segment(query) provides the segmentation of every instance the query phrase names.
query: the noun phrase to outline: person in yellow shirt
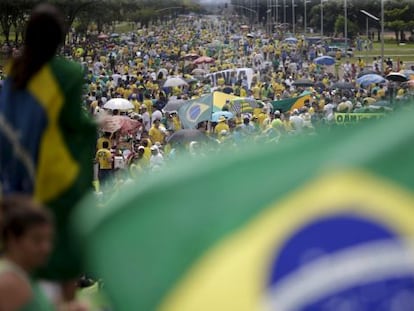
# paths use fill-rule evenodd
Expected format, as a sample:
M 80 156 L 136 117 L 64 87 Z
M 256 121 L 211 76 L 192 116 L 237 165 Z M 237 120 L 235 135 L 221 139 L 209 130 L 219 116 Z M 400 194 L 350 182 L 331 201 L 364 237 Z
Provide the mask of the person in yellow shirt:
M 143 159 L 144 162 L 142 163 L 145 165 L 149 165 L 151 156 L 151 143 L 149 139 L 143 139 L 141 142 L 142 147 L 144 148 Z
M 174 130 L 175 132 L 181 130 L 182 127 L 181 122 L 177 114 L 175 112 L 172 117 L 173 127 L 174 125 Z
M 144 100 L 143 103 L 147 108 L 147 111 L 151 116 L 153 112 L 153 104 L 149 94 L 145 94 Z
M 145 159 L 144 157 L 145 149 L 143 146 L 139 146 L 137 150 L 137 152 L 131 160 L 130 166 L 129 169 L 131 177 L 132 178 L 136 180 L 137 177 L 144 171 Z
M 113 164 L 113 159 L 112 154 L 109 149 L 109 143 L 106 141 L 102 143 L 102 148 L 97 151 L 95 159 L 98 163 L 98 167 L 99 169 L 98 174 L 98 178 L 101 185 L 108 181 L 109 178 L 111 177 Z
M 377 92 L 376 98 L 379 100 L 383 99 L 385 96 L 385 90 L 383 86 L 380 86 L 380 87 Z
M 241 87 L 240 90 L 240 97 L 247 97 L 247 92 L 245 88 L 243 87 Z
M 230 129 L 227 123 L 227 121 L 225 117 L 223 116 L 221 116 L 218 121 L 218 123 L 215 128 L 214 131 L 215 135 L 218 136 L 219 136 L 222 131 L 230 132 Z
M 162 144 L 164 143 L 165 135 L 161 130 L 160 127 L 160 119 L 159 121 L 158 119 L 153 122 L 153 125 L 150 130 L 149 133 L 150 138 L 152 143 L 154 144 L 157 142 L 161 143 Z
M 257 83 L 252 89 L 253 96 L 256 100 L 260 100 L 261 98 L 261 89 Z
M 265 113 L 267 112 L 266 109 L 262 109 L 262 110 L 257 116 L 258 123 L 261 128 L 261 129 L 265 129 L 264 120 L 269 116 Z
M 404 96 L 405 92 L 405 91 L 404 89 L 400 87 L 397 92 L 397 98 L 402 98 Z
M 361 72 L 362 70 L 363 72 L 364 67 L 365 69 L 365 64 L 364 59 L 363 61 L 360 57 L 358 60 L 358 66 Z
M 137 95 L 136 94 L 132 94 L 131 97 L 131 103 L 132 103 L 134 107 L 134 111 L 135 113 L 139 113 L 140 109 L 140 105 L 141 106 L 137 99 Z
M 342 56 L 341 50 L 339 49 L 337 50 L 335 56 L 336 54 L 336 60 L 339 61 L 341 60 Z
M 96 150 L 103 149 L 103 143 L 106 142 L 107 142 L 109 147 L 111 144 L 110 135 L 112 134 L 108 132 L 105 132 L 103 136 L 99 138 L 98 137 L 96 148 Z
M 128 99 L 132 93 L 131 87 L 128 85 L 125 90 L 123 94 L 123 97 L 126 99 Z

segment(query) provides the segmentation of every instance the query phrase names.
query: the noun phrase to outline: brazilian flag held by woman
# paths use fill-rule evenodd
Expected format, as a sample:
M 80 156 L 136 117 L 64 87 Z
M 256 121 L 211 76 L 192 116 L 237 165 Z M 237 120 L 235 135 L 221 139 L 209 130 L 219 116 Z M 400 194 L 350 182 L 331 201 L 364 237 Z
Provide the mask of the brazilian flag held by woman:
M 65 36 L 65 28 L 62 16 L 52 5 L 39 5 L 33 12 L 27 26 L 24 45 L 21 55 L 11 61 L 8 72 L 8 77 L 5 81 L 0 98 L 0 182 L 1 196 L 20 194 L 32 195 L 36 201 L 50 208 L 54 216 L 57 230 L 54 252 L 42 277 L 59 280 L 71 279 L 79 273 L 79 257 L 71 245 L 67 227 L 67 221 L 73 207 L 92 185 L 93 173 L 92 167 L 93 149 L 96 132 L 95 126 L 83 113 L 81 105 L 81 96 L 83 80 L 83 72 L 80 66 L 56 56 L 59 46 L 63 43 Z

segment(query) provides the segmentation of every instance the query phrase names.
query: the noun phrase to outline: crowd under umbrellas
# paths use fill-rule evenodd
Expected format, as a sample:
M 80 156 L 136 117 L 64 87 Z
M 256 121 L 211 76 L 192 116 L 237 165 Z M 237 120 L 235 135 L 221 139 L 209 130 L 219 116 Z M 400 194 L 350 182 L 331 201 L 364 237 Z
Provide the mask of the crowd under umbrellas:
M 182 16 L 174 21 L 164 21 L 145 28 L 135 29 L 128 34 L 103 33 L 73 42 L 65 47 L 63 53 L 68 57 L 80 62 L 86 70 L 85 101 L 85 111 L 95 116 L 101 124 L 101 136 L 109 135 L 113 156 L 122 158 L 114 169 L 129 169 L 133 163 L 142 170 L 158 170 L 181 153 L 197 154 L 197 145 L 214 142 L 212 149 L 217 150 L 222 145 L 235 146 L 246 139 L 262 143 L 276 143 L 292 135 L 317 133 L 319 126 L 334 124 L 334 114 L 340 112 L 345 113 L 379 111 L 390 111 L 398 108 L 399 102 L 411 96 L 413 72 L 403 64 L 383 60 L 386 70 L 385 76 L 380 74 L 381 58 L 352 60 L 346 55 L 329 56 L 324 43 L 312 43 L 302 36 L 286 34 L 286 38 L 269 35 L 262 29 L 253 29 L 236 16 L 227 19 L 217 16 L 200 17 Z M 195 116 L 184 109 L 207 94 L 218 94 L 227 100 L 217 103 L 212 95 L 211 112 L 200 118 L 194 126 L 188 127 L 183 119 Z M 302 99 L 305 93 L 307 99 L 287 109 L 277 103 L 294 98 Z M 156 165 L 151 166 L 152 156 L 157 156 Z M 248 74 L 246 68 L 251 69 L 253 74 Z

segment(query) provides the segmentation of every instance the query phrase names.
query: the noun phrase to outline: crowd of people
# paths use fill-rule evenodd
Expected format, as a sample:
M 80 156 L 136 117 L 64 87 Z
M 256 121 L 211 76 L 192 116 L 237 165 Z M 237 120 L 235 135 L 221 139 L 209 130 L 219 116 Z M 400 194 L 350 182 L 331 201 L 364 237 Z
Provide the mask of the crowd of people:
M 15 299 L 0 299 L 0 309 L 19 310 L 27 304 L 33 310 L 48 310 L 46 300 L 35 283 L 30 278 L 31 274 L 44 264 L 52 251 L 54 227 L 59 230 L 60 245 L 65 245 L 63 230 L 67 225 L 65 217 L 56 217 L 56 227 L 52 218 L 63 210 L 67 213 L 87 192 L 80 179 L 75 182 L 75 190 L 55 192 L 56 201 L 51 193 L 52 183 L 61 186 L 69 174 L 78 171 L 81 177 L 90 166 L 92 158 L 83 163 L 79 151 L 88 152 L 83 143 L 89 143 L 89 134 L 96 129 L 86 121 L 92 115 L 99 129 L 95 148 L 95 190 L 101 196 L 111 195 L 132 179 L 140 180 L 144 173 L 162 171 L 183 154 L 199 159 L 226 147 L 235 149 L 247 142 L 258 144 L 275 144 L 294 135 L 316 135 L 321 126 L 335 126 L 335 114 L 384 113 L 409 107 L 412 83 L 410 79 L 414 72 L 402 62 L 378 58 L 353 61 L 339 49 L 332 56 L 328 56 L 329 46 L 322 41 L 315 42 L 303 37 L 267 35 L 261 28 L 245 26 L 241 17 L 233 16 L 221 17 L 188 15 L 142 27 L 126 34 L 90 34 L 85 37 L 71 36 L 59 53 L 67 59 L 60 63 L 54 57 L 64 37 L 64 28 L 59 11 L 49 6 L 40 6 L 31 17 L 23 49 L 12 49 L 11 76 L 7 78 L 5 69 L 0 72 L 0 142 L 4 144 L 0 150 L 0 189 L 5 197 L 0 203 L 3 256 L 0 260 L 0 297 L 18 293 Z M 202 118 L 192 127 L 183 119 L 193 118 L 193 111 L 180 109 L 191 102 L 217 92 L 231 97 L 213 112 L 214 101 L 208 118 Z M 77 110 L 76 72 L 81 73 L 80 65 L 85 75 L 81 117 Z M 75 301 L 73 286 L 64 303 L 65 310 L 86 310 Z M 66 120 L 55 111 L 56 107 L 75 116 L 76 120 Z M 123 99 L 127 107 L 106 106 L 110 101 Z M 236 72 L 243 67 L 244 74 L 214 75 L 224 71 Z M 50 166 L 49 159 L 68 161 L 63 165 Z M 42 169 L 49 172 L 52 180 L 40 179 Z M 232 97 L 241 103 L 238 110 L 232 109 Z M 57 103 L 57 95 L 73 99 Z M 64 78 L 73 80 L 66 89 L 63 84 Z M 178 79 L 179 84 L 167 85 L 169 79 Z M 71 173 L 69 167 L 74 161 L 78 166 Z M 35 89 L 33 81 L 42 82 Z M 86 276 L 81 281 L 90 285 Z M 167 109 L 173 102 L 175 109 Z M 66 184 L 57 190 L 70 187 Z M 40 204 L 33 203 L 34 196 Z M 75 141 L 68 143 L 68 137 Z
M 300 133 L 315 133 L 319 125 L 335 123 L 334 116 L 336 112 L 344 113 L 389 111 L 398 106 L 398 102 L 410 96 L 410 83 L 394 83 L 384 79 L 363 85 L 357 83 L 358 78 L 366 74 L 381 75 L 382 65 L 385 72 L 383 76 L 397 71 L 409 77 L 414 72 L 403 63 L 381 58 L 351 60 L 339 50 L 333 55 L 334 63 L 325 65 L 314 61 L 327 54 L 328 46 L 323 42 L 312 42 L 301 36 L 286 39 L 268 35 L 259 29 L 252 29 L 245 25 L 236 16 L 225 19 L 215 16 L 201 17 L 189 15 L 162 22 L 125 34 L 95 35 L 72 42 L 65 47 L 64 55 L 82 64 L 86 72 L 85 97 L 85 110 L 99 119 L 104 115 L 122 115 L 138 121 L 141 126 L 134 131 L 126 133 L 108 132 L 102 127 L 96 150 L 96 160 L 99 172 L 96 177 L 102 182 L 109 176 L 120 175 L 120 179 L 135 177 L 145 170 L 160 170 L 170 159 L 174 159 L 182 151 L 196 155 L 202 142 L 198 140 L 168 144 L 170 136 L 183 129 L 178 111 L 165 111 L 164 107 L 171 101 L 185 102 L 212 92 L 221 92 L 260 102 L 262 106 L 245 113 L 224 116 L 215 122 L 208 120 L 199 123 L 196 129 L 216 145 L 236 145 L 246 139 L 269 142 L 276 142 L 289 135 Z M 227 70 L 235 70 L 244 67 L 253 69 L 254 74 L 249 84 L 246 77 L 240 79 L 236 77 L 212 79 L 211 74 Z M 310 95 L 299 109 L 275 109 L 277 101 L 300 96 L 305 92 Z M 128 110 L 104 110 L 105 104 L 114 97 L 129 100 L 133 107 Z M 165 81 L 174 77 L 179 77 L 188 83 L 182 86 L 164 87 Z M 196 58 L 204 58 L 203 62 L 196 62 Z M 225 104 L 221 111 L 229 111 Z M 128 174 L 115 174 L 117 170 Z

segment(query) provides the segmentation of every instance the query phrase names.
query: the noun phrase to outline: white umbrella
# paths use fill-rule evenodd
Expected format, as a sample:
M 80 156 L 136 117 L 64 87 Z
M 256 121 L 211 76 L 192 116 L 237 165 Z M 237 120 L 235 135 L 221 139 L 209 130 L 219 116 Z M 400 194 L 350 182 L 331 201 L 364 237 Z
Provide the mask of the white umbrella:
M 168 70 L 164 68 L 161 68 L 157 73 L 157 77 L 160 77 L 160 73 L 162 75 L 161 79 L 163 79 L 167 77 L 168 75 Z
M 116 98 L 109 100 L 103 107 L 103 108 L 111 110 L 127 110 L 132 109 L 134 108 L 133 104 L 128 101 L 128 100 L 121 98 Z
M 164 87 L 175 87 L 188 85 L 187 82 L 182 79 L 177 77 L 172 77 L 174 78 L 170 78 L 165 82 Z
M 201 76 L 206 74 L 209 73 L 205 70 L 200 68 L 197 68 L 193 70 L 192 73 L 193 75 L 197 75 Z

